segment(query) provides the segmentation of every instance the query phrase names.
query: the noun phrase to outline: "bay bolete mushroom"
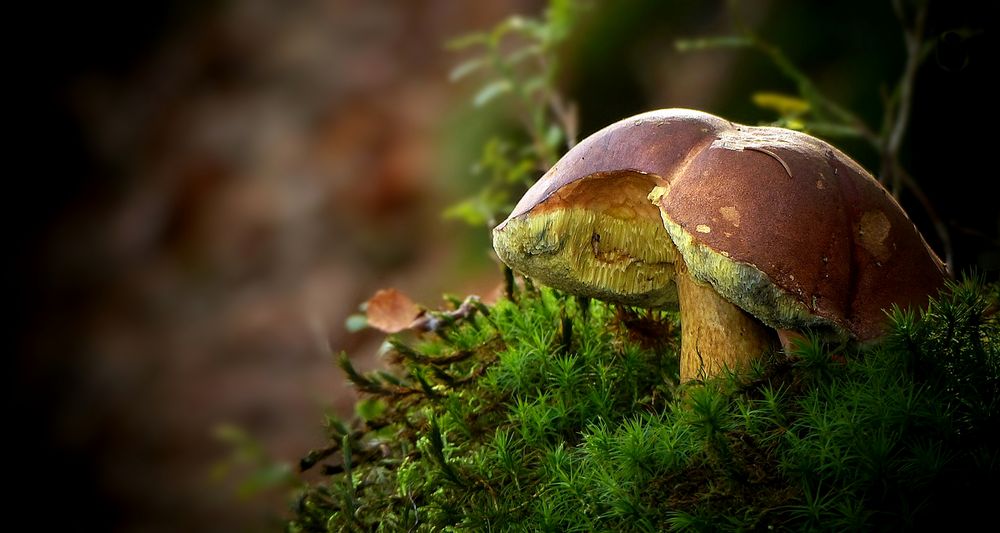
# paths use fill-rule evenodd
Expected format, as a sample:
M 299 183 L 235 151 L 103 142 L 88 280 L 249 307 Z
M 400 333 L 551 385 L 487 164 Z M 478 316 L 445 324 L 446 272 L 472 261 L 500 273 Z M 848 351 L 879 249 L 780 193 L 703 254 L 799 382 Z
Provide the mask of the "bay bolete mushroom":
M 859 165 L 828 143 L 805 134 L 780 128 L 742 126 L 703 112 L 670 108 L 637 115 L 599 130 L 568 152 L 523 197 L 508 217 L 492 231 L 497 255 L 513 269 L 553 287 L 575 294 L 633 306 L 681 310 L 681 381 L 717 373 L 722 367 L 739 368 L 774 344 L 774 330 L 793 331 L 808 328 L 864 342 L 879 338 L 887 325 L 884 310 L 894 304 L 902 306 L 922 305 L 943 283 L 946 270 L 893 197 Z

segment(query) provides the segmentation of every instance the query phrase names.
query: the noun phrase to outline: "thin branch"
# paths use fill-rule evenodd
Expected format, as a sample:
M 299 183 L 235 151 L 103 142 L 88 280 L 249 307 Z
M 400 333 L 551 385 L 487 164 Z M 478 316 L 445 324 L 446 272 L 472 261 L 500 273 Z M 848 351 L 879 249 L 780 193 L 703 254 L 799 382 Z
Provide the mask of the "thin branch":
M 893 0 L 893 7 L 904 29 L 903 34 L 907 55 L 907 59 L 902 76 L 898 84 L 899 98 L 896 105 L 893 124 L 886 137 L 884 148 L 884 156 L 893 163 L 886 169 L 893 173 L 890 177 L 892 195 L 898 199 L 901 186 L 901 176 L 895 171 L 898 166 L 898 156 L 908 125 L 912 104 L 912 97 L 916 74 L 923 59 L 921 51 L 924 31 L 927 15 L 927 4 L 923 3 L 918 7 L 912 27 L 908 27 L 900 0 Z
M 553 113 L 562 127 L 566 137 L 565 142 L 567 151 L 577 144 L 579 132 L 578 129 L 578 115 L 577 106 L 572 102 L 567 103 L 558 92 L 553 90 L 549 92 L 549 96 L 548 101 Z
M 895 176 L 897 176 L 902 184 L 908 188 L 924 209 L 930 218 L 943 248 L 945 268 L 947 272 L 950 276 L 954 276 L 954 262 L 952 242 L 946 225 L 937 212 L 930 200 L 912 176 L 896 161 L 893 171 Z
M 451 311 L 433 312 L 427 312 L 416 319 L 408 326 L 408 329 L 425 332 L 439 332 L 445 327 L 453 324 L 457 321 L 462 319 L 471 320 L 477 312 L 484 309 L 476 304 L 481 302 L 480 296 L 474 295 L 469 295 L 461 304 L 457 309 Z

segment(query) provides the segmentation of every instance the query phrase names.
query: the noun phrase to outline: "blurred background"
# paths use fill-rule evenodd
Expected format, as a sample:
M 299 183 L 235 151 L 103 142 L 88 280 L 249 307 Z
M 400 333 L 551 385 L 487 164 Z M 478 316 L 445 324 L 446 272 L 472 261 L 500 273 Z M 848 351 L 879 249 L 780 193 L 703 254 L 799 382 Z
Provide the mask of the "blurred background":
M 466 56 L 443 45 L 456 36 L 493 27 L 514 13 L 541 18 L 547 5 L 541 0 L 458 1 L 268 0 L 178 0 L 157 3 L 113 1 L 49 6 L 11 18 L 24 34 L 13 52 L 22 96 L 13 102 L 17 139 L 10 178 L 14 244 L 11 283 L 14 349 L 8 435 L 15 472 L 15 511 L 46 528 L 134 531 L 269 530 L 288 503 L 282 491 L 240 498 L 234 480 L 209 474 L 232 450 L 212 435 L 219 424 L 236 424 L 254 438 L 268 457 L 293 464 L 311 448 L 323 446 L 323 413 L 351 416 L 354 399 L 331 356 L 345 349 L 361 370 L 376 367 L 381 334 L 346 331 L 345 321 L 377 288 L 397 287 L 427 306 L 439 306 L 442 294 L 489 294 L 502 279 L 488 247 L 487 226 L 442 219 L 443 210 L 484 187 L 484 176 L 473 171 L 487 139 L 501 131 L 517 137 L 518 122 L 502 99 L 473 104 L 482 79 L 449 80 L 449 72 Z M 878 130 L 888 93 L 903 73 L 907 49 L 891 3 L 856 0 L 832 3 L 767 0 L 739 2 L 646 1 L 587 2 L 558 51 L 557 89 L 578 111 L 580 137 L 628 115 L 659 107 L 692 107 L 751 124 L 776 120 L 775 111 L 755 104 L 751 95 L 763 91 L 796 94 L 797 86 L 760 52 L 742 47 L 679 52 L 677 39 L 732 33 L 744 26 L 777 46 L 828 96 Z M 996 71 L 995 59 L 987 59 L 986 2 L 952 0 L 929 4 L 925 35 L 933 45 L 914 77 L 911 114 L 900 156 L 948 228 L 957 271 L 975 268 L 995 280 L 1000 267 L 1000 224 L 991 159 L 987 70 Z M 905 190 L 900 200 L 936 251 L 943 250 L 926 210 Z M 834 141 L 870 169 L 879 169 L 878 153 L 861 141 Z

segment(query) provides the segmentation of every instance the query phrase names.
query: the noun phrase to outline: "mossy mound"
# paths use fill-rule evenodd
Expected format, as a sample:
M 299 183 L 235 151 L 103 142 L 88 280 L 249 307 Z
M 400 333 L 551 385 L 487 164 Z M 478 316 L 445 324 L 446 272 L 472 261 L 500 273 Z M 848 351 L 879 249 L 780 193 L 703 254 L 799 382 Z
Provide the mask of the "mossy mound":
M 894 311 L 891 338 L 867 350 L 824 345 L 816 338 L 802 344 L 791 357 L 776 355 L 755 365 L 748 376 L 729 376 L 677 388 L 677 321 L 673 314 L 637 312 L 530 288 L 408 345 L 393 339 L 393 371 L 359 376 L 343 356 L 340 362 L 365 396 L 354 424 L 328 421 L 331 445 L 304 458 L 302 468 L 321 468 L 327 477 L 298 494 L 289 531 L 427 531 L 467 529 L 481 531 L 613 531 L 790 529 L 795 530 L 918 529 L 969 524 L 986 515 L 1000 481 L 1000 324 L 997 286 L 970 279 L 951 286 L 920 313 Z

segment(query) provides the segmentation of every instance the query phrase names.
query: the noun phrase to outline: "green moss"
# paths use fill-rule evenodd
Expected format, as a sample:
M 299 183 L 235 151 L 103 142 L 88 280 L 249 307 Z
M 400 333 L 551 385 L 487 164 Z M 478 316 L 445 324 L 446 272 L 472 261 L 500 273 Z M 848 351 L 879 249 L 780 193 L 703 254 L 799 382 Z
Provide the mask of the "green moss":
M 997 287 L 970 281 L 954 286 L 920 315 L 895 312 L 890 340 L 857 353 L 810 338 L 790 357 L 778 356 L 756 364 L 749 376 L 728 375 L 677 391 L 677 323 L 672 313 L 645 315 L 547 291 L 528 290 L 442 332 L 407 345 L 395 342 L 393 373 L 359 376 L 342 360 L 353 381 L 378 403 L 350 426 L 330 421 L 330 446 L 317 466 L 327 474 L 300 494 L 288 528 L 293 531 L 429 531 L 467 529 L 489 531 L 651 531 L 667 529 L 895 529 L 956 526 L 987 516 L 999 476 L 1000 332 Z

